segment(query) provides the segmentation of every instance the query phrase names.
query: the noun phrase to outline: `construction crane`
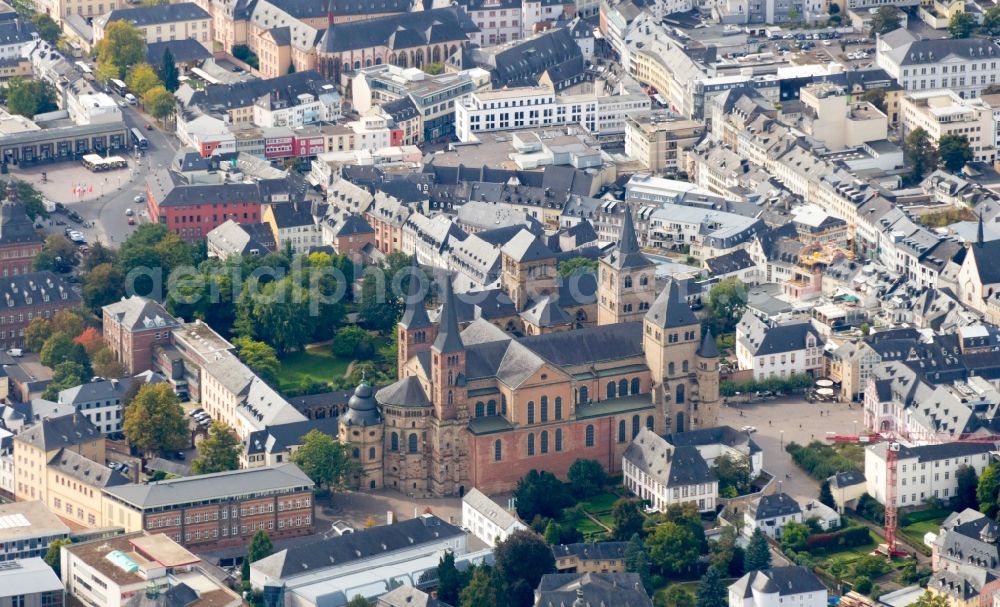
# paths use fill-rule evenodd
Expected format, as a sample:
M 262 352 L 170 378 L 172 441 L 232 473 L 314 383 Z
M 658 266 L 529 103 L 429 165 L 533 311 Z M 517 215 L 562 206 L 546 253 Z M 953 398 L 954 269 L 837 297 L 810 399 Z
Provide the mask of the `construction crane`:
M 886 480 L 884 530 L 886 542 L 885 547 L 879 546 L 876 552 L 882 552 L 889 559 L 899 556 L 908 556 L 907 552 L 896 549 L 897 513 L 896 497 L 897 489 L 897 460 L 902 441 L 909 437 L 891 431 L 880 433 L 873 433 L 861 435 L 827 435 L 826 440 L 833 442 L 868 444 L 887 442 L 886 459 Z M 957 438 L 949 434 L 932 435 L 930 439 L 923 437 L 917 440 L 934 444 L 949 443 L 966 443 L 995 444 L 1000 442 L 1000 435 L 987 435 L 975 436 L 961 435 Z

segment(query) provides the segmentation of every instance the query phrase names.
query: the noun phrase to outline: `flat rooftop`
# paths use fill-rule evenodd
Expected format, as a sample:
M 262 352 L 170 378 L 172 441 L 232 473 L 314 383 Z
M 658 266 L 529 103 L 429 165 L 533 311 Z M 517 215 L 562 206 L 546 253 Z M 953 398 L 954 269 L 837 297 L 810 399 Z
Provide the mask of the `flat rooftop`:
M 0 505 L 0 544 L 26 538 L 68 535 L 71 529 L 41 501 L 29 501 L 4 504 Z
M 187 347 L 204 356 L 222 350 L 231 350 L 235 347 L 215 331 L 207 324 L 198 321 L 190 323 L 186 323 L 174 331 L 175 338 L 182 340 Z

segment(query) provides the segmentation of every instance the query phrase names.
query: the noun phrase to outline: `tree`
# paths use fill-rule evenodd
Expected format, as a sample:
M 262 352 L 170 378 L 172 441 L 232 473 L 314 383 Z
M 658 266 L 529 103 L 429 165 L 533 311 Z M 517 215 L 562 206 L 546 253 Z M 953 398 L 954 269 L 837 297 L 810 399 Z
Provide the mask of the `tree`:
M 599 493 L 607 481 L 607 474 L 599 462 L 592 459 L 576 459 L 568 471 L 568 478 L 572 495 L 578 499 L 586 499 Z
M 940 161 L 944 168 L 950 172 L 956 173 L 962 169 L 965 165 L 973 159 L 973 153 L 967 137 L 963 135 L 948 134 L 943 136 L 939 139 L 938 150 Z
M 160 80 L 166 89 L 172 93 L 176 91 L 179 87 L 179 74 L 177 66 L 169 47 L 165 47 L 158 74 Z
M 75 362 L 81 365 L 87 374 L 91 372 L 89 358 L 81 345 L 73 343 L 72 339 L 65 333 L 56 331 L 45 342 L 40 350 L 39 359 L 42 364 L 53 369 L 60 363 L 68 361 Z
M 699 555 L 699 542 L 693 531 L 688 526 L 671 521 L 656 526 L 653 533 L 647 538 L 646 543 L 651 561 L 668 574 L 676 574 L 686 571 L 696 563 Z
M 87 354 L 92 359 L 95 352 L 105 347 L 105 343 L 101 334 L 95 327 L 88 327 L 73 339 L 73 342 L 82 346 Z
M 562 509 L 570 505 L 572 501 L 567 487 L 551 473 L 532 469 L 518 481 L 514 491 L 517 513 L 524 521 L 529 521 L 540 515 L 547 518 L 557 518 L 562 514 Z
M 346 607 L 370 607 L 370 603 L 366 598 L 361 595 L 357 595 L 347 603 Z
M 818 498 L 821 503 L 831 508 L 836 508 L 836 504 L 831 490 L 829 480 L 823 480 L 820 486 L 819 494 Z
M 77 362 L 67 360 L 57 364 L 54 369 L 53 377 L 43 393 L 42 397 L 47 400 L 56 401 L 60 391 L 74 387 L 83 384 L 88 376 L 83 366 Z
M 550 519 L 546 527 L 545 528 L 543 536 L 546 542 L 551 545 L 557 545 L 561 543 L 561 530 L 560 525 L 553 520 Z
M 52 335 L 54 331 L 50 321 L 39 316 L 36 316 L 25 329 L 24 336 L 24 344 L 27 351 L 36 352 L 40 351 L 44 344 Z
M 378 267 L 372 268 L 364 275 L 358 306 L 359 318 L 365 326 L 384 333 L 392 331 L 402 314 L 404 306 L 404 296 L 408 293 L 411 258 L 404 253 L 390 253 Z
M 697 594 L 697 607 L 727 607 L 728 603 L 728 588 L 723 584 L 721 572 L 715 566 L 710 566 L 702 577 L 699 582 Z
M 1000 463 L 995 462 L 986 467 L 979 479 L 977 487 L 977 499 L 980 511 L 992 519 L 996 516 L 998 508 L 998 496 L 1000 496 Z
M 950 603 L 947 593 L 931 593 L 930 591 L 926 591 L 916 602 L 912 603 L 912 607 L 948 607 Z
M 95 80 L 105 83 L 112 79 L 118 79 L 121 75 L 118 66 L 110 62 L 99 62 L 94 73 Z
M 76 312 L 69 310 L 61 310 L 52 317 L 52 325 L 54 332 L 60 332 L 70 336 L 77 336 L 82 333 L 85 327 L 83 320 Z
M 83 276 L 82 299 L 87 307 L 96 312 L 104 306 L 121 299 L 124 295 L 123 276 L 121 272 L 110 263 L 103 263 L 98 265 Z
M 900 20 L 896 9 L 888 6 L 883 6 L 877 10 L 871 21 L 871 31 L 873 35 L 883 35 L 897 29 L 901 26 Z
M 103 37 L 95 46 L 98 63 L 114 65 L 118 74 L 114 78 L 123 78 L 129 68 L 143 61 L 145 57 L 145 39 L 143 33 L 129 21 L 117 20 L 108 24 Z
M 663 596 L 665 604 L 671 607 L 696 607 L 695 597 L 682 586 L 675 584 L 668 587 Z
M 245 288 L 237 307 L 237 317 L 234 329 L 239 335 L 260 340 L 270 345 L 281 355 L 293 350 L 302 350 L 312 334 L 314 320 L 310 313 L 309 294 L 307 290 L 297 285 L 289 275 L 284 278 L 261 286 L 253 278 Z
M 239 469 L 239 455 L 241 448 L 240 442 L 225 424 L 214 420 L 209 428 L 209 436 L 199 444 L 199 456 L 192 464 L 192 469 L 195 474 L 208 474 Z
M 780 542 L 783 549 L 787 551 L 798 551 L 805 547 L 808 538 L 810 534 L 810 530 L 808 526 L 802 523 L 792 521 L 785 524 L 782 530 L 782 536 Z
M 862 97 L 863 100 L 870 103 L 885 114 L 887 110 L 885 103 L 886 89 L 879 87 L 866 91 Z
M 146 94 L 150 90 L 158 86 L 162 86 L 162 83 L 153 67 L 147 63 L 140 63 L 133 66 L 129 72 L 127 83 L 130 89 L 135 95 L 140 97 Z
M 245 45 L 235 45 L 232 49 L 232 53 L 234 57 L 246 63 L 255 69 L 259 69 L 259 58 Z
M 153 117 L 161 121 L 174 113 L 176 101 L 172 93 L 161 85 L 148 89 L 143 98 L 144 105 Z
M 598 264 L 597 260 L 584 257 L 570 257 L 558 263 L 558 272 L 560 276 L 566 278 L 577 274 L 596 273 Z
M 640 510 L 640 502 L 634 499 L 622 498 L 615 502 L 612 509 L 613 527 L 613 537 L 618 540 L 623 541 L 642 531 L 644 520 L 645 520 Z
M 241 337 L 232 341 L 237 349 L 238 356 L 247 366 L 268 383 L 273 385 L 277 382 L 281 366 L 274 349 L 265 343 L 245 337 Z
M 498 607 L 500 602 L 497 587 L 497 582 L 486 565 L 472 567 L 469 583 L 461 591 L 458 607 Z
M 375 350 L 374 336 L 369 332 L 355 325 L 351 325 L 340 328 L 335 334 L 331 348 L 332 353 L 339 358 L 356 359 L 363 360 L 371 358 Z
M 971 35 L 978 25 L 976 19 L 970 14 L 963 11 L 958 13 L 953 14 L 949 22 L 948 29 L 951 37 L 956 39 L 967 38 Z
M 960 512 L 967 508 L 977 508 L 977 487 L 978 481 L 976 473 L 974 469 L 967 465 L 961 465 L 956 472 L 957 489 L 953 501 L 953 507 L 956 512 Z
M 645 588 L 650 591 L 650 564 L 645 545 L 640 535 L 637 533 L 632 535 L 629 541 L 624 554 L 625 568 L 626 572 L 635 573 L 639 575 Z
M 60 26 L 48 15 L 44 13 L 36 13 L 31 19 L 38 33 L 39 37 L 50 44 L 55 45 L 60 37 L 61 33 Z
M 719 282 L 710 289 L 707 308 L 713 333 L 717 335 L 733 332 L 745 310 L 747 298 L 746 291 L 746 285 L 737 278 L 730 278 Z
M 766 537 L 758 527 L 754 531 L 746 548 L 744 563 L 744 568 L 746 572 L 757 570 L 768 569 L 771 565 L 771 555 L 769 546 Z
M 312 429 L 302 439 L 302 444 L 292 455 L 293 462 L 322 489 L 343 490 L 351 486 L 364 472 L 359 462 L 352 457 L 347 445 L 316 429 Z
M 118 361 L 115 354 L 106 346 L 99 349 L 91 355 L 91 361 L 93 373 L 101 377 L 110 378 L 119 378 L 124 377 L 128 374 L 128 370 L 122 362 Z
M 749 463 L 746 457 L 739 456 L 733 457 L 728 454 L 724 454 L 716 459 L 713 469 L 718 479 L 720 496 L 733 497 L 750 492 L 751 472 Z
M 116 251 L 106 246 L 98 240 L 90 248 L 83 260 L 83 270 L 87 271 L 91 271 L 98 266 L 105 263 L 114 265 L 116 258 Z
M 80 262 L 77 248 L 66 238 L 60 234 L 52 234 L 47 237 L 41 252 L 34 258 L 33 267 L 35 271 L 51 271 L 59 273 L 67 273 Z
M 138 391 L 134 399 L 125 407 L 123 429 L 127 440 L 145 453 L 150 454 L 155 451 L 167 451 L 181 449 L 188 444 L 190 434 L 187 420 L 181 407 L 177 396 L 167 383 L 143 385 Z
M 716 541 L 711 543 L 709 549 L 709 562 L 721 572 L 725 572 L 728 577 L 740 577 L 743 573 L 743 553 L 737 542 L 737 529 L 732 526 L 725 526 Z
M 248 547 L 247 558 L 252 563 L 267 557 L 273 554 L 273 545 L 267 533 L 263 530 L 258 530 L 252 537 L 251 541 Z
M 1000 36 L 1000 7 L 996 6 L 991 6 L 985 10 L 982 22 L 980 26 L 981 33 L 989 37 L 993 37 Z
M 48 566 L 53 569 L 57 576 L 61 576 L 61 546 L 72 545 L 72 541 L 68 539 L 57 539 L 51 542 L 43 559 Z
M 918 127 L 909 133 L 904 140 L 904 151 L 905 157 L 910 166 L 909 183 L 919 183 L 924 177 L 936 164 L 936 151 L 931 143 L 929 134 L 923 129 Z
M 551 549 L 540 536 L 530 530 L 516 530 L 506 540 L 499 543 L 494 551 L 495 565 L 498 577 L 504 584 L 510 607 L 528 607 L 533 604 L 533 593 L 543 575 L 555 572 L 555 560 Z
M 31 118 L 38 114 L 49 112 L 58 109 L 54 89 L 44 80 L 25 80 L 19 77 L 12 77 L 8 83 L 6 95 L 7 103 L 7 109 L 12 113 Z
M 437 591 L 437 598 L 442 601 L 450 605 L 457 605 L 459 600 L 460 593 L 465 581 L 463 575 L 457 568 L 455 564 L 455 554 L 450 550 L 445 552 L 439 561 L 437 568 L 437 578 L 438 582 Z

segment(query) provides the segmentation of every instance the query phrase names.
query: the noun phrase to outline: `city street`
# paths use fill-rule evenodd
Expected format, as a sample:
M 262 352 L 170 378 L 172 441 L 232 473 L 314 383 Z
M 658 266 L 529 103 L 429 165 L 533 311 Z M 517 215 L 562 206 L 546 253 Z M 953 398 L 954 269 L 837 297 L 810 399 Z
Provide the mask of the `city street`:
M 808 403 L 800 397 L 790 397 L 735 407 L 724 407 L 720 410 L 719 423 L 738 429 L 744 426 L 754 426 L 758 430 L 751 436 L 763 451 L 763 468 L 772 474 L 781 485 L 782 490 L 794 497 L 813 498 L 818 496 L 819 482 L 806 474 L 793 463 L 783 446 L 793 441 L 803 445 L 815 440 L 824 440 L 828 431 L 840 434 L 855 434 L 863 428 L 863 412 L 860 404 L 836 403 Z
M 89 243 L 100 242 L 117 247 L 136 226 L 128 226 L 127 208 L 132 208 L 137 216 L 137 224 L 149 221 L 144 206 L 133 202 L 136 195 L 145 193 L 145 177 L 151 169 L 168 167 L 176 152 L 178 145 L 174 136 L 156 128 L 150 131 L 144 129 L 146 124 L 157 126 L 153 119 L 126 105 L 122 110 L 125 123 L 130 128 L 139 128 L 150 143 L 148 148 L 137 161 L 134 153 L 129 153 L 130 169 L 104 173 L 92 173 L 78 163 L 72 162 L 38 165 L 22 170 L 20 166 L 11 166 L 11 176 L 30 182 L 51 200 L 63 203 L 80 214 L 93 227 L 84 227 L 72 224 L 73 228 L 83 232 Z M 72 193 L 72 186 L 79 183 L 94 189 L 78 200 Z M 45 171 L 48 175 L 47 183 L 42 183 L 41 175 Z M 61 232 L 62 226 L 52 226 L 52 231 Z

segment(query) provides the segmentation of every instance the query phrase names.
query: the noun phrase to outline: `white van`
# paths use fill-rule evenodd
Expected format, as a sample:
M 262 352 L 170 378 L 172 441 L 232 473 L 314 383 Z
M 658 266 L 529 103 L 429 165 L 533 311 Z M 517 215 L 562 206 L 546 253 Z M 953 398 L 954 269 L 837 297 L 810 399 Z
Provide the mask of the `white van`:
M 21 357 L 23 354 L 22 349 L 18 348 L 12 348 L 8 350 L 7 349 L 7 354 L 12 357 Z
M 129 93 L 127 93 L 124 97 L 127 102 L 131 105 L 136 105 L 137 103 L 137 99 L 133 94 Z

